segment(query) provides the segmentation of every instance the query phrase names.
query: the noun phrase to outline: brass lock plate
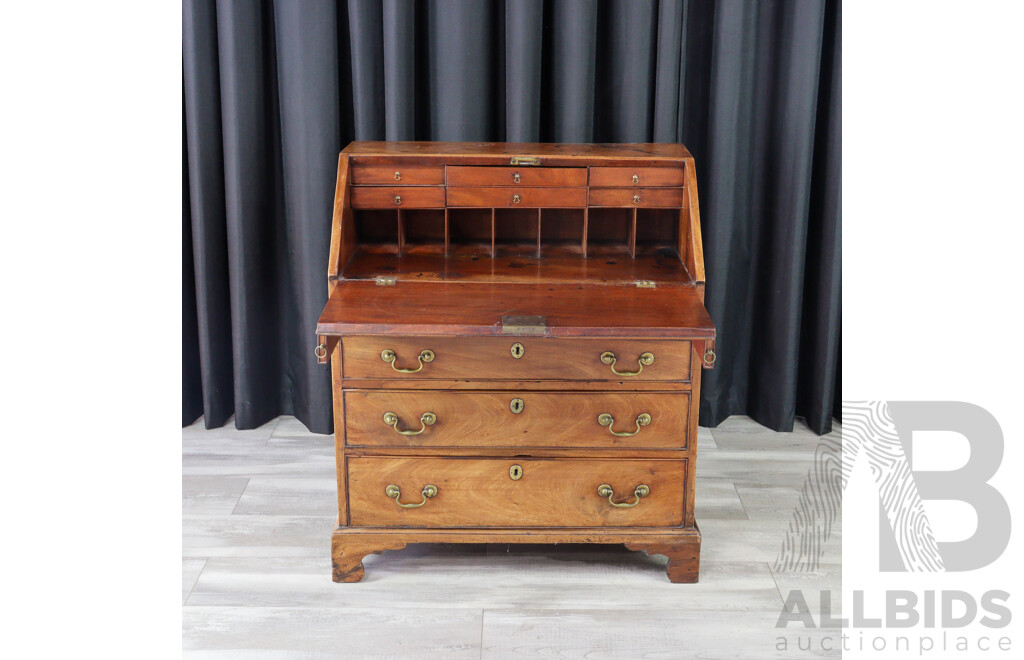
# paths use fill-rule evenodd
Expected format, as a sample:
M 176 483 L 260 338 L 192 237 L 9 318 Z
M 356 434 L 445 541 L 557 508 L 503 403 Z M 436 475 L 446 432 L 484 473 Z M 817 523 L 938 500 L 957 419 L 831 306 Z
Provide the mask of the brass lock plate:
M 510 403 L 510 409 L 512 413 L 516 414 L 520 414 L 525 408 L 525 404 L 522 398 L 513 398 Z
M 522 478 L 523 474 L 523 468 L 517 464 L 513 464 L 509 469 L 509 475 L 512 480 L 518 480 Z

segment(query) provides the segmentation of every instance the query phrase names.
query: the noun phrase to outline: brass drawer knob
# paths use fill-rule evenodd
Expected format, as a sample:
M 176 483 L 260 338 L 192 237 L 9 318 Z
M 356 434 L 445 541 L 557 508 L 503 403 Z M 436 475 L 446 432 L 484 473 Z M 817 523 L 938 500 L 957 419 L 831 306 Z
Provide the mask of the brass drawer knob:
M 629 508 L 637 506 L 642 498 L 647 497 L 650 493 L 650 487 L 644 484 L 637 485 L 634 490 L 634 494 L 636 498 L 632 503 L 618 503 L 613 500 L 614 492 L 611 486 L 607 484 L 601 484 L 597 489 L 597 494 L 601 497 L 606 497 L 612 506 L 620 508 Z
M 394 179 L 395 181 L 399 181 L 401 180 L 401 176 L 400 171 L 396 171 L 394 174 Z
M 635 194 L 633 197 L 633 203 L 636 204 L 640 204 L 641 199 L 639 194 Z
M 611 370 L 615 375 L 622 376 L 637 376 L 642 373 L 644 366 L 650 366 L 654 361 L 654 355 L 649 352 L 642 353 L 638 360 L 639 368 L 636 372 L 620 371 L 616 370 L 615 366 L 617 359 L 613 352 L 607 351 L 600 355 L 601 362 L 610 366 Z
M 635 173 L 632 177 L 632 183 L 635 184 L 639 184 L 639 176 L 636 174 Z
M 517 184 L 521 182 L 521 178 L 520 173 L 516 172 L 517 173 L 514 173 L 513 179 L 514 183 L 518 183 Z
M 392 427 L 398 433 L 408 436 L 421 434 L 425 431 L 427 426 L 430 426 L 436 423 L 437 419 L 436 415 L 431 412 L 425 412 L 420 416 L 421 428 L 418 430 L 404 430 L 398 429 L 399 417 L 394 413 L 389 411 L 384 414 L 383 419 L 385 424 Z
M 394 203 L 397 205 L 401 205 L 402 201 L 402 199 L 400 195 L 396 195 L 394 199 Z
M 403 503 L 399 501 L 401 494 L 400 488 L 396 485 L 392 484 L 387 486 L 385 490 L 386 496 L 395 500 L 396 504 L 404 508 L 415 508 L 420 507 L 427 503 L 428 499 L 436 496 L 438 492 L 438 488 L 432 484 L 428 484 L 422 489 L 423 501 L 418 503 Z
M 652 421 L 652 417 L 646 413 L 642 413 L 636 417 L 636 431 L 621 432 L 615 431 L 612 427 L 615 421 L 613 416 L 608 413 L 603 413 L 598 416 L 597 420 L 599 424 L 604 427 L 608 427 L 610 434 L 621 437 L 629 437 L 637 435 L 643 427 L 649 426 Z
M 433 361 L 435 357 L 434 353 L 428 349 L 422 350 L 417 359 L 419 364 L 417 368 L 413 369 L 401 368 L 395 366 L 397 356 L 394 350 L 390 349 L 384 349 L 381 353 L 381 359 L 390 364 L 394 371 L 402 373 L 416 373 L 422 370 L 425 364 Z
M 519 204 L 521 200 L 520 201 L 520 197 L 518 194 L 514 194 L 512 200 L 513 204 Z

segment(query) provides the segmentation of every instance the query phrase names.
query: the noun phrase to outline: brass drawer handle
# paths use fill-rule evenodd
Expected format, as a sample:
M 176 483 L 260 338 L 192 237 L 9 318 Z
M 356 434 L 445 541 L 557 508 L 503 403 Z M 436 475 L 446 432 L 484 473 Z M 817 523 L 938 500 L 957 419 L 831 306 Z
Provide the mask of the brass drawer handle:
M 383 420 L 386 425 L 393 427 L 395 431 L 403 435 L 409 436 L 422 434 L 426 429 L 426 427 L 435 424 L 437 420 L 436 415 L 431 412 L 425 412 L 420 416 L 421 426 L 420 430 L 402 430 L 398 429 L 399 417 L 394 413 L 389 411 L 384 414 Z
M 381 352 L 381 359 L 390 364 L 394 371 L 402 373 L 417 373 L 423 369 L 424 363 L 428 363 L 433 361 L 435 357 L 434 353 L 428 349 L 422 350 L 417 359 L 419 364 L 418 368 L 412 369 L 401 368 L 394 366 L 398 355 L 391 349 L 386 349 Z
M 520 173 L 516 172 L 514 175 L 513 179 L 514 183 L 518 183 L 517 184 L 521 182 L 521 178 Z
M 634 502 L 630 503 L 618 503 L 613 501 L 614 492 L 611 486 L 607 484 L 601 484 L 597 490 L 597 494 L 601 497 L 607 497 L 610 504 L 615 507 L 622 508 L 629 508 L 637 506 L 640 502 L 641 498 L 648 496 L 650 492 L 650 487 L 644 484 L 638 485 L 634 490 L 634 494 L 636 498 Z
M 600 355 L 601 362 L 610 366 L 611 370 L 615 375 L 624 376 L 636 376 L 642 373 L 644 366 L 650 366 L 654 361 L 654 355 L 649 352 L 642 353 L 638 360 L 639 368 L 636 372 L 620 371 L 616 370 L 615 366 L 617 359 L 613 352 L 607 351 Z
M 394 174 L 394 179 L 395 181 L 399 181 L 401 180 L 401 176 L 400 171 L 396 171 Z
M 513 204 L 519 204 L 521 200 L 520 201 L 520 197 L 518 194 L 514 194 L 512 200 Z
M 406 504 L 399 501 L 401 494 L 400 488 L 396 485 L 392 484 L 387 486 L 385 492 L 386 496 L 394 499 L 399 506 L 405 508 L 415 508 L 420 507 L 426 504 L 427 500 L 436 496 L 438 492 L 438 488 L 432 484 L 428 484 L 422 489 L 421 493 L 424 498 L 422 502 L 416 503 L 410 503 Z
M 600 425 L 608 428 L 611 434 L 621 437 L 629 437 L 637 435 L 640 431 L 642 427 L 648 426 L 652 421 L 651 416 L 646 413 L 642 413 L 636 417 L 636 431 L 618 432 L 611 428 L 614 423 L 614 417 L 608 413 L 603 413 L 599 415 L 597 420 Z
M 635 184 L 639 184 L 639 177 L 637 174 L 633 174 L 635 175 L 632 175 L 632 183 Z
M 394 203 L 397 205 L 401 205 L 402 201 L 402 199 L 400 195 L 396 195 L 394 198 Z
M 632 200 L 634 204 L 640 204 L 641 200 L 640 195 L 636 193 L 633 197 L 633 200 Z

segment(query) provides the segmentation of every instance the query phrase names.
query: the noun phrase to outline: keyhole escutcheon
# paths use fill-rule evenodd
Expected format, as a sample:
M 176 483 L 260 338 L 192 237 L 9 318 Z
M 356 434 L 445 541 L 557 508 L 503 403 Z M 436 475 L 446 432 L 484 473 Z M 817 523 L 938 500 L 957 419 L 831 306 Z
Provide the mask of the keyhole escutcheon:
M 512 345 L 510 351 L 512 356 L 516 359 L 520 359 L 525 353 L 525 348 L 521 343 L 517 342 Z
M 512 480 L 519 480 L 523 475 L 523 469 L 520 465 L 516 464 L 509 467 L 509 475 Z
M 510 403 L 510 410 L 515 414 L 520 414 L 524 410 L 525 406 L 523 399 L 519 398 L 514 398 Z

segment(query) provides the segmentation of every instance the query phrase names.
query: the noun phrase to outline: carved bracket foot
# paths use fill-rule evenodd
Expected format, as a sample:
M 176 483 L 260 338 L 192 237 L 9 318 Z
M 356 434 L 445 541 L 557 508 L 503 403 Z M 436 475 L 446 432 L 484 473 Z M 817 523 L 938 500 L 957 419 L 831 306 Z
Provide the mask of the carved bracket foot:
M 369 554 L 379 554 L 386 550 L 396 550 L 405 547 L 406 543 L 389 538 L 380 538 L 370 537 L 352 538 L 342 535 L 335 534 L 332 538 L 332 580 L 337 583 L 359 582 L 364 576 L 364 569 L 362 561 Z
M 667 574 L 671 583 L 695 583 L 699 581 L 700 542 L 680 542 L 648 542 L 626 543 L 627 548 L 634 551 L 645 550 L 649 555 L 660 554 L 668 558 Z

